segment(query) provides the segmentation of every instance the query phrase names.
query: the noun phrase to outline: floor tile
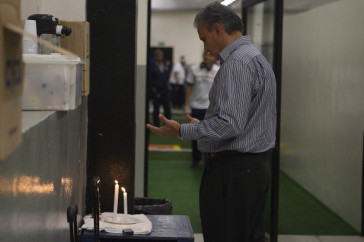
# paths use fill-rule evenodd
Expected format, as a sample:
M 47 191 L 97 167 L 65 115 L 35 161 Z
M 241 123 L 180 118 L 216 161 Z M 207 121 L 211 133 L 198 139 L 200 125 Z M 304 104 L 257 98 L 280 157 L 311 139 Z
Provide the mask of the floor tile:
M 278 235 L 278 242 L 322 242 L 317 238 L 319 237 L 309 235 L 305 236 L 291 235 Z
M 194 242 L 203 242 L 204 240 L 203 241 L 203 236 L 200 232 L 199 234 L 195 233 L 194 236 Z
M 359 236 L 318 236 L 320 242 L 364 242 L 364 238 Z
M 364 242 L 364 237 L 356 236 L 323 236 L 303 235 L 279 235 L 278 238 L 278 242 Z M 194 234 L 195 242 L 204 242 L 202 234 Z

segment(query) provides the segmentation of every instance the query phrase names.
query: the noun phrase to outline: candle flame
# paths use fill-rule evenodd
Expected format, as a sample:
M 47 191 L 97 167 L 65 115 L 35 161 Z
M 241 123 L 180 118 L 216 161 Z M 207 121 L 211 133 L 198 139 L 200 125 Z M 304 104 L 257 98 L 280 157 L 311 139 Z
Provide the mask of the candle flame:
M 125 194 L 126 192 L 126 191 L 124 187 L 121 187 L 122 190 Z
M 115 180 L 115 184 L 118 184 L 118 182 L 119 181 Z

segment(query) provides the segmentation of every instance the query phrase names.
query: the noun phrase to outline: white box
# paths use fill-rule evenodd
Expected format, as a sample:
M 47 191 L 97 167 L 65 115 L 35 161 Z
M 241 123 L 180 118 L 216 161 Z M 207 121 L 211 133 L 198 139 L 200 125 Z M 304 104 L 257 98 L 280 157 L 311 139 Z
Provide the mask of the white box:
M 24 110 L 70 110 L 74 109 L 81 103 L 82 85 L 82 76 L 83 68 L 81 60 L 78 58 L 71 58 L 58 54 L 45 55 L 29 54 L 23 54 L 23 60 L 25 64 L 24 85 L 22 108 Z

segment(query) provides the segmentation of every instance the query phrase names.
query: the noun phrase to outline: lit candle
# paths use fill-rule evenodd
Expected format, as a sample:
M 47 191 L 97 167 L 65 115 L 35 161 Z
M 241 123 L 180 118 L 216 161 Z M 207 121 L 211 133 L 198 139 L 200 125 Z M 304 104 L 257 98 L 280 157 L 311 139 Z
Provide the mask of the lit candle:
M 117 214 L 118 205 L 119 189 L 118 181 L 116 180 L 115 179 L 115 184 L 114 197 L 114 201 L 113 214 L 115 218 Z
M 127 209 L 127 193 L 124 187 L 121 188 L 123 192 L 124 210 L 124 214 L 127 214 L 128 210 Z

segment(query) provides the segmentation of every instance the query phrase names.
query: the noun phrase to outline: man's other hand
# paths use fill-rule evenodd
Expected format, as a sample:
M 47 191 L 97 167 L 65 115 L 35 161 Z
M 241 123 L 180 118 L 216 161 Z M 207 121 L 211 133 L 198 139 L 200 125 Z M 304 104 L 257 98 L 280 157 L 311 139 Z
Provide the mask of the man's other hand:
M 201 121 L 197 119 L 190 116 L 191 115 L 186 115 L 186 119 L 192 124 L 194 124 L 199 122 Z

